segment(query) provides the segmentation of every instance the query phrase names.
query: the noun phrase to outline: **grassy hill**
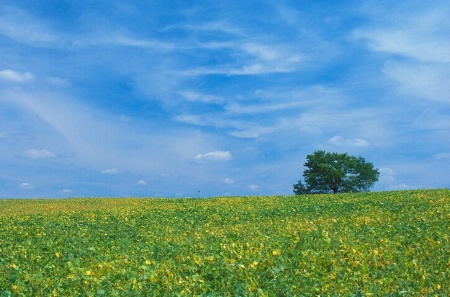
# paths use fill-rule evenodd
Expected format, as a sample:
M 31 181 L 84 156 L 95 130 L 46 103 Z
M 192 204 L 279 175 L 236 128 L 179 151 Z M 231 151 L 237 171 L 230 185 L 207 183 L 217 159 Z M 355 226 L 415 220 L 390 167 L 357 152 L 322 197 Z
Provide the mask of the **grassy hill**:
M 251 197 L 223 197 L 204 199 L 115 199 L 109 198 L 37 200 L 0 200 L 0 296 L 292 296 L 450 296 L 450 190 L 436 190 L 405 191 L 326 195 Z

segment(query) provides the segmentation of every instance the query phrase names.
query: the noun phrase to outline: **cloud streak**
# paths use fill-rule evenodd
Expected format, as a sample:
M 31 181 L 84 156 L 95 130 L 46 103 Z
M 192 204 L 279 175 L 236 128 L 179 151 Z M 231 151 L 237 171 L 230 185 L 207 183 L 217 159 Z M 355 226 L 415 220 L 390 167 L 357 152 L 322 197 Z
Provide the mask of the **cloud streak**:
M 218 65 L 214 67 L 203 67 L 186 70 L 180 73 L 182 74 L 190 76 L 218 75 L 236 76 L 249 75 L 261 75 L 273 73 L 287 73 L 294 72 L 299 66 L 302 61 L 301 55 L 298 54 L 295 50 L 277 45 L 270 45 L 255 43 L 244 43 L 238 44 L 223 44 L 223 49 L 227 49 L 235 54 L 235 56 L 244 56 L 240 59 L 233 62 L 231 66 L 229 65 Z M 220 47 L 216 44 L 215 48 L 216 50 Z M 204 45 L 199 48 L 205 47 Z
M 59 35 L 51 29 L 51 25 L 45 21 L 35 17 L 31 13 L 16 7 L 7 5 L 3 5 L 0 9 L 0 34 L 8 37 L 18 42 L 36 46 L 49 46 L 54 44 L 61 39 Z
M 20 184 L 19 187 L 26 190 L 30 190 L 34 189 L 34 185 L 31 184 L 26 182 L 24 182 Z
M 447 17 L 450 12 L 450 6 L 444 2 L 437 2 L 438 6 L 431 5 L 420 10 L 406 11 L 395 10 L 395 14 L 387 12 L 392 8 L 385 7 L 383 13 L 386 17 L 384 26 L 354 30 L 353 37 L 366 40 L 370 48 L 377 51 L 401 55 L 423 62 L 450 62 L 450 41 L 445 37 L 446 33 L 450 30 L 450 26 L 447 21 Z M 374 18 L 378 18 L 380 11 L 375 15 L 370 15 Z M 369 15 L 373 13 L 368 12 Z
M 120 172 L 120 170 L 116 168 L 110 168 L 112 169 L 107 169 L 101 170 L 101 173 L 104 174 L 119 174 Z
M 36 158 L 34 159 L 43 158 L 51 158 L 56 157 L 56 154 L 52 152 L 45 149 L 28 149 L 30 150 L 26 150 L 23 154 L 24 157 L 31 158 Z
M 34 75 L 29 72 L 20 73 L 20 72 L 15 71 L 7 69 L 5 70 L 0 70 L 0 80 L 10 81 L 11 82 L 22 83 L 26 82 L 31 81 L 34 79 Z
M 335 136 L 329 139 L 329 143 L 330 143 L 337 146 L 345 146 L 364 147 L 369 146 L 369 142 L 368 141 L 364 139 L 356 138 L 347 139 L 340 136 Z
M 193 159 L 197 161 L 228 161 L 232 160 L 232 154 L 228 151 L 214 151 L 203 154 L 197 154 Z

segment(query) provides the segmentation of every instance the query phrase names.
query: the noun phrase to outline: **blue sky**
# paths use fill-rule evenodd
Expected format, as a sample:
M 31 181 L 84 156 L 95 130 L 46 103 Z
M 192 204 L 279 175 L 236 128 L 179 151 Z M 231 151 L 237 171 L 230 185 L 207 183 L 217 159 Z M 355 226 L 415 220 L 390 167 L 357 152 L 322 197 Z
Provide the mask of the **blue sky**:
M 76 1 L 21 1 L 3 0 L 0 5 L 0 197 L 76 197 L 82 196 L 201 197 L 223 195 L 253 195 L 292 194 L 292 185 L 301 178 L 306 155 L 318 149 L 361 156 L 379 168 L 381 175 L 373 190 L 393 190 L 450 187 L 450 21 L 450 2 L 446 1 Z

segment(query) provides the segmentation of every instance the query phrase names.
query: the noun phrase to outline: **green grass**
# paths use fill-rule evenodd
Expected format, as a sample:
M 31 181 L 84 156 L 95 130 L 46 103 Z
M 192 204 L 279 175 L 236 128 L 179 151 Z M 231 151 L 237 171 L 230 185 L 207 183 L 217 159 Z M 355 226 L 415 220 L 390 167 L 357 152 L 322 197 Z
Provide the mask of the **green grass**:
M 450 296 L 450 190 L 405 191 L 328 195 L 214 198 L 208 199 L 114 199 L 0 200 L 0 296 L 291 296 Z

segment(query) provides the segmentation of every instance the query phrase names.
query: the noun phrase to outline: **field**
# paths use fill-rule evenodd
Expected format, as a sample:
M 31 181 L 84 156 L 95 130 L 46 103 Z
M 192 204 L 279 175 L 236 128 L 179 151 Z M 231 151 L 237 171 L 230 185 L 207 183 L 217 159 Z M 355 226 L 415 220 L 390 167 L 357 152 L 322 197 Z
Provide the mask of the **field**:
M 353 194 L 257 197 L 230 197 L 202 199 L 141 199 L 133 198 L 113 199 L 109 198 L 38 200 L 0 200 L 0 296 L 272 296 L 450 296 L 450 189 L 436 190 L 404 191 Z

